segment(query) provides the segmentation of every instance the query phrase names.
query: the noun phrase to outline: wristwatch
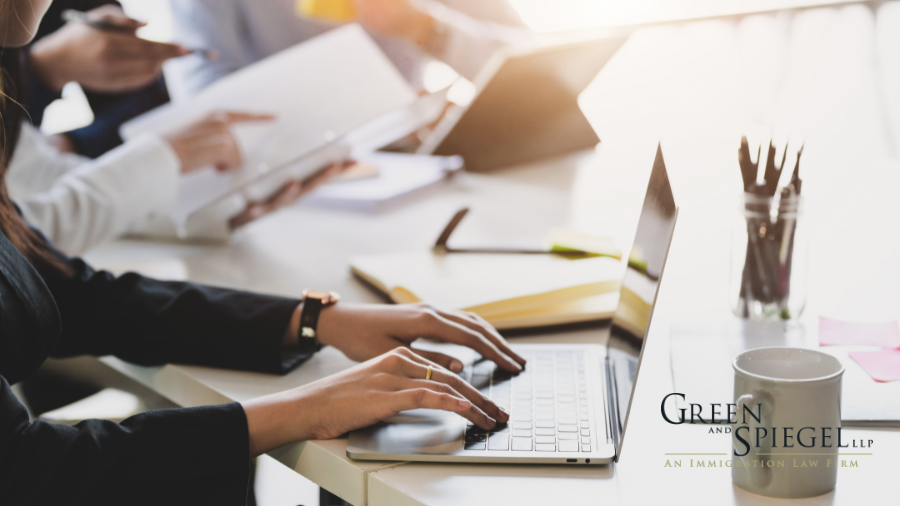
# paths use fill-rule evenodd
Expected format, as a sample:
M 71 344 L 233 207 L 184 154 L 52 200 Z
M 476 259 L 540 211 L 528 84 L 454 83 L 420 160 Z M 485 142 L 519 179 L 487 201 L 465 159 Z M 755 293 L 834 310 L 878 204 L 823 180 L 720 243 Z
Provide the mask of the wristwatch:
M 320 291 L 304 290 L 302 294 L 303 296 L 303 307 L 301 312 L 298 336 L 298 342 L 303 352 L 317 352 L 323 348 L 322 344 L 318 341 L 317 327 L 319 316 L 322 308 L 335 304 L 340 300 L 340 296 L 334 292 L 324 292 Z

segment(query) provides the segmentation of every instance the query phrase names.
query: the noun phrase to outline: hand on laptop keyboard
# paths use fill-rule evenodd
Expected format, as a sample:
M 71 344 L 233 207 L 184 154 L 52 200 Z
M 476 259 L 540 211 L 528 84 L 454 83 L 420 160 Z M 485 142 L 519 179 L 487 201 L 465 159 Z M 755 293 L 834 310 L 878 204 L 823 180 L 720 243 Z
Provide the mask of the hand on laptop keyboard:
M 366 361 L 401 346 L 410 348 L 417 339 L 424 338 L 461 345 L 472 349 L 510 371 L 519 372 L 525 364 L 525 360 L 513 351 L 503 337 L 486 321 L 474 314 L 466 312 L 440 310 L 423 303 L 395 305 L 366 305 L 341 302 L 322 309 L 318 323 L 318 338 L 322 344 L 336 347 L 353 360 Z M 463 365 L 458 359 L 437 352 L 414 349 L 417 354 L 455 372 L 462 371 Z M 286 337 L 296 341 L 297 331 L 295 327 Z M 299 313 L 295 313 L 295 322 L 299 326 Z
M 258 453 L 290 441 L 335 438 L 349 431 L 368 426 L 391 417 L 403 411 L 422 408 L 442 410 L 459 414 L 480 428 L 487 430 L 509 420 L 508 414 L 457 375 L 405 348 L 395 350 L 342 372 L 294 389 L 266 397 L 258 398 L 244 404 L 250 430 L 253 449 Z M 280 435 L 269 430 L 273 427 L 290 428 L 290 434 Z M 431 380 L 426 380 L 429 365 L 432 369 Z
M 493 362 L 483 361 L 473 366 L 471 373 L 471 384 L 499 406 L 509 409 L 510 417 L 509 424 L 499 424 L 492 430 L 486 430 L 470 424 L 466 427 L 465 450 L 561 452 L 590 452 L 592 446 L 590 397 L 583 359 L 580 353 L 567 351 L 558 351 L 547 354 L 527 357 L 530 368 L 515 376 L 494 367 Z

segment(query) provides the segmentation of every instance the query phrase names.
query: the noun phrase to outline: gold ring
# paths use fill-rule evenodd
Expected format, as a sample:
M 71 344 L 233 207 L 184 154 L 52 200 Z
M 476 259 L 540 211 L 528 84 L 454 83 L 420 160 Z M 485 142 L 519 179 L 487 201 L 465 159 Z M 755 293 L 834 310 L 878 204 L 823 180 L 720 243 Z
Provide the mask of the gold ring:
M 426 380 L 430 381 L 432 378 L 433 369 L 431 365 L 430 364 L 427 368 L 425 379 Z

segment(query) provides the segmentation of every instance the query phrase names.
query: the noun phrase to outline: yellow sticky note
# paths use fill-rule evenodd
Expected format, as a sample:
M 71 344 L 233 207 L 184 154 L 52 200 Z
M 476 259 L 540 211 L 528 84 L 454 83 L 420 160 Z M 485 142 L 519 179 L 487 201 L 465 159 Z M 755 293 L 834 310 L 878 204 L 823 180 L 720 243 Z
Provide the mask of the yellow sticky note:
M 301 16 L 328 21 L 341 23 L 354 21 L 356 17 L 356 12 L 353 0 L 297 0 L 297 11 Z

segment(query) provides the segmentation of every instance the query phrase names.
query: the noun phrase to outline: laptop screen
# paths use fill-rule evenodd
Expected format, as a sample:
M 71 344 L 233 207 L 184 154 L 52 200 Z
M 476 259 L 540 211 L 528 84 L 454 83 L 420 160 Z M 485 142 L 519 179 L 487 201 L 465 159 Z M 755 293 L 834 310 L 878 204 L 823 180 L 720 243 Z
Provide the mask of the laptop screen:
M 677 211 L 660 147 L 658 147 L 627 267 L 620 292 L 619 304 L 613 318 L 612 330 L 608 347 L 609 389 L 610 401 L 616 409 L 616 416 L 611 424 L 616 445 L 616 457 L 618 461 L 641 357 L 676 221 Z

